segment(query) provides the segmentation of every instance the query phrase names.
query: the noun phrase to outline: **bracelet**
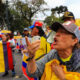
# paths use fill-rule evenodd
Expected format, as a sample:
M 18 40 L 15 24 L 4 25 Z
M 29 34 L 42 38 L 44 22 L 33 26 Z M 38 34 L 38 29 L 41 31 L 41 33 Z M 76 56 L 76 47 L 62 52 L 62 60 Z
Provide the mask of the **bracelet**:
M 29 57 L 28 59 L 25 60 L 28 61 L 29 61 L 33 59 L 35 57 L 31 56 L 33 57 Z

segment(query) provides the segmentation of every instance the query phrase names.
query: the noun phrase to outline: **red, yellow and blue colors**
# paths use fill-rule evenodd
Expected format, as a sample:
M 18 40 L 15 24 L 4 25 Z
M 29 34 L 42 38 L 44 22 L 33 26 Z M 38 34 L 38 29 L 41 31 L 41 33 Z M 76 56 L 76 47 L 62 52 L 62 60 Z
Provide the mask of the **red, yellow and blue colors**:
M 23 58 L 22 65 L 22 69 L 23 73 L 28 80 L 39 80 L 36 78 L 31 78 L 27 75 L 26 71 L 27 65 L 27 61 L 26 60 L 28 57 L 24 54 L 23 53 Z
M 10 43 L 8 42 L 4 42 L 0 41 L 0 72 L 5 72 L 7 70 L 12 70 L 13 68 L 13 62 L 12 51 L 10 45 Z

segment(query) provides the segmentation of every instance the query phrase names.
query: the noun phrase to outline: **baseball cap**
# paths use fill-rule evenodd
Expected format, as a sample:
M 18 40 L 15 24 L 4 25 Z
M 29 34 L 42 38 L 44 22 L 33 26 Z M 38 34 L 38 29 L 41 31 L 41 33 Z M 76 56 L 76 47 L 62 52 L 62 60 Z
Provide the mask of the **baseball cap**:
M 43 25 L 43 23 L 39 21 L 35 21 L 37 22 L 34 22 L 32 26 L 28 27 L 31 29 L 37 26 L 40 27 L 44 26 Z
M 28 28 L 24 28 L 24 31 L 28 31 Z
M 63 20 L 65 20 L 67 18 L 73 18 L 75 20 L 74 14 L 72 12 L 66 11 L 63 16 L 62 19 Z
M 69 21 L 66 22 L 62 24 L 58 22 L 54 22 L 50 27 L 52 30 L 56 32 L 60 27 L 61 27 L 69 32 L 73 34 L 77 37 L 79 42 L 80 42 L 80 27 L 76 26 L 73 22 Z

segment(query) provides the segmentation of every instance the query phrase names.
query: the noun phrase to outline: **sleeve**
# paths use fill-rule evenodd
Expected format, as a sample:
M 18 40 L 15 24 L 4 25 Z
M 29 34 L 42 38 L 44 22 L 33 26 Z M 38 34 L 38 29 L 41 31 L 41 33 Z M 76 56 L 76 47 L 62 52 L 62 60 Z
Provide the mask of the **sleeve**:
M 74 72 L 79 72 L 80 74 L 80 49 L 78 49 L 75 54 L 74 59 L 74 66 L 73 64 L 74 68 Z
M 55 50 L 51 50 L 50 53 L 46 54 L 43 58 L 36 62 L 37 68 L 37 70 L 32 74 L 31 75 L 28 71 L 28 70 L 27 68 L 27 73 L 29 77 L 41 77 L 44 71 L 45 65 L 47 62 L 53 59 L 54 59 Z
M 80 74 L 80 60 L 77 65 L 76 63 L 76 68 L 75 66 L 74 72 L 79 72 Z
M 80 62 L 77 66 L 77 68 L 75 69 L 75 73 L 76 72 L 80 73 Z

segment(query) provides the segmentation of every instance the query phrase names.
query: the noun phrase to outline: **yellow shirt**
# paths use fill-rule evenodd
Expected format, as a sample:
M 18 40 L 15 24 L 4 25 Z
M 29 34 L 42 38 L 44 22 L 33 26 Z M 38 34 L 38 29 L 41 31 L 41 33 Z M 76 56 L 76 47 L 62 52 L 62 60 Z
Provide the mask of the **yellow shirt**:
M 72 53 L 69 57 L 64 59 L 62 57 L 61 59 L 63 62 L 70 61 L 70 60 L 72 56 Z
M 35 55 L 35 59 L 39 58 L 40 56 L 44 54 L 49 53 L 49 52 L 51 49 L 50 45 L 43 36 L 42 38 L 41 36 L 40 42 L 41 40 L 40 47 L 36 52 Z

